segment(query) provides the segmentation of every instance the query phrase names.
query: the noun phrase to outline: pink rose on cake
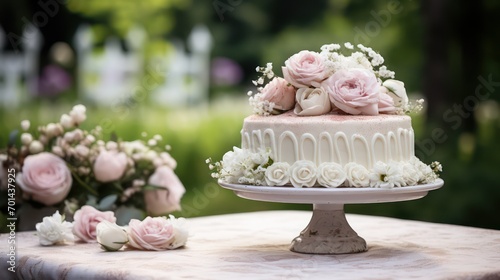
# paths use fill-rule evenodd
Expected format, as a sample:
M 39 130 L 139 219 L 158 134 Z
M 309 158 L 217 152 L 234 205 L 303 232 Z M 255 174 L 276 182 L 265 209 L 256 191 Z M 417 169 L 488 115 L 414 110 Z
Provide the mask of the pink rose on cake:
M 296 103 L 294 111 L 296 115 L 303 116 L 315 116 L 324 114 L 330 112 L 331 108 L 331 105 L 328 93 L 325 92 L 323 88 L 299 88 L 296 93 Z
M 392 97 L 388 94 L 387 95 L 385 87 L 380 87 L 381 91 L 379 95 L 378 111 L 381 113 L 388 113 L 386 114 L 394 113 L 398 110 L 397 109 L 394 105 L 394 101 Z
M 359 68 L 354 68 L 350 69 L 343 69 L 336 72 L 329 78 L 321 84 L 329 95 L 330 99 L 334 106 L 346 113 L 356 115 L 362 114 L 365 115 L 378 115 L 379 89 L 380 85 L 374 73 L 370 70 Z
M 185 192 L 185 188 L 177 176 L 169 166 L 162 166 L 157 168 L 148 180 L 148 184 L 160 188 L 158 189 L 144 191 L 144 198 L 147 212 L 155 215 L 159 215 L 181 209 L 180 204 L 180 200 Z
M 285 65 L 282 69 L 284 78 L 291 84 L 297 88 L 308 87 L 320 87 L 321 82 L 328 78 L 330 72 L 326 62 L 325 58 L 318 53 L 305 50 L 295 54 L 285 61 Z
M 291 85 L 284 79 L 279 77 L 276 77 L 268 83 L 261 91 L 261 100 L 268 101 L 274 103 L 274 109 L 285 111 L 289 110 L 293 108 L 295 104 L 295 88 Z
M 85 242 L 95 242 L 97 234 L 96 229 L 97 225 L 104 220 L 114 223 L 116 222 L 116 218 L 112 211 L 108 211 L 102 212 L 89 205 L 85 205 L 75 212 L 74 217 L 73 230 L 73 234 L 81 240 Z
M 45 152 L 38 154 L 27 156 L 21 171 L 18 175 L 18 180 L 20 188 L 25 192 L 30 195 L 32 199 L 46 205 L 53 205 L 62 201 L 68 194 L 71 188 L 72 182 L 71 174 L 64 160 L 51 153 Z

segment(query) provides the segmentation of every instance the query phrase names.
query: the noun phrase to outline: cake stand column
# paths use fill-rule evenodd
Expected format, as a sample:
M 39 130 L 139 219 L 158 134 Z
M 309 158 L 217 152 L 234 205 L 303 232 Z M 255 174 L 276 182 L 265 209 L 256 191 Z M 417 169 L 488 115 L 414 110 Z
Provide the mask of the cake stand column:
M 362 238 L 351 228 L 346 219 L 343 204 L 314 204 L 312 217 L 307 227 L 291 242 L 290 250 L 298 253 L 321 254 L 340 254 L 362 252 L 367 251 L 366 241 Z

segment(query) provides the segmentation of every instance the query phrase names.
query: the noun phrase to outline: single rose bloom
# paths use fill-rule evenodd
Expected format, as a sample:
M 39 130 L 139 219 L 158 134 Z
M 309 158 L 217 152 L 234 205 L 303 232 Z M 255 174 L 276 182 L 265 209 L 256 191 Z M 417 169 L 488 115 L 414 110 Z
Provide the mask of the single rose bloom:
M 105 220 L 112 223 L 116 223 L 116 218 L 112 211 L 106 211 L 102 212 L 89 205 L 83 205 L 80 209 L 76 211 L 74 215 L 73 230 L 73 234 L 81 240 L 85 242 L 96 242 L 97 233 L 96 228 L 99 223 Z
M 289 83 L 298 88 L 306 87 L 320 87 L 320 84 L 328 77 L 330 72 L 326 64 L 325 58 L 316 52 L 304 50 L 295 54 L 285 61 L 285 65 L 282 69 L 284 77 Z
M 405 108 L 408 104 L 409 102 L 404 84 L 402 81 L 391 79 L 387 79 L 389 80 L 384 81 L 382 85 L 386 90 L 386 93 L 393 99 L 393 103 L 395 107 L 400 108 Z
M 175 240 L 175 233 L 173 224 L 168 221 L 165 217 L 147 217 L 142 221 L 135 219 L 131 219 L 128 229 L 127 229 L 129 237 L 129 242 L 126 246 L 142 250 L 154 250 L 156 251 L 169 249 Z
M 296 100 L 297 102 L 294 111 L 296 115 L 303 116 L 315 116 L 325 114 L 331 111 L 331 103 L 328 94 L 321 88 L 299 88 L 296 93 Z
M 68 194 L 71 188 L 72 182 L 71 174 L 64 160 L 51 153 L 45 152 L 34 155 L 30 155 L 26 157 L 21 171 L 18 175 L 18 182 L 21 189 L 26 193 L 30 195 L 33 200 L 48 206 L 56 204 L 64 200 Z
M 160 188 L 157 189 L 144 191 L 144 198 L 147 212 L 153 215 L 161 215 L 181 209 L 180 205 L 180 201 L 185 191 L 185 189 L 182 183 L 172 169 L 167 166 L 159 166 L 150 177 L 147 184 Z
M 317 172 L 315 164 L 313 162 L 306 160 L 299 160 L 294 163 L 290 168 L 290 181 L 295 188 L 309 187 L 313 187 L 316 182 Z
M 295 88 L 291 85 L 284 79 L 280 77 L 276 77 L 268 83 L 261 91 L 262 96 L 261 97 L 262 100 L 266 100 L 275 104 L 273 108 L 274 109 L 285 111 L 289 110 L 293 108 L 295 104 Z
M 394 105 L 394 101 L 392 97 L 388 94 L 387 93 L 387 89 L 381 85 L 380 90 L 378 107 L 378 112 L 383 113 L 389 114 L 394 113 L 398 110 L 397 109 Z
M 370 70 L 359 68 L 354 68 L 350 69 L 343 69 L 336 72 L 325 81 L 321 85 L 329 95 L 331 101 L 334 106 L 346 113 L 354 115 L 362 114 L 365 115 L 378 115 L 379 89 L 380 85 L 374 73 Z
M 122 152 L 110 151 L 105 150 L 101 150 L 95 161 L 93 166 L 93 170 L 96 180 L 103 183 L 115 181 L 121 178 L 125 172 L 128 163 L 126 154 Z

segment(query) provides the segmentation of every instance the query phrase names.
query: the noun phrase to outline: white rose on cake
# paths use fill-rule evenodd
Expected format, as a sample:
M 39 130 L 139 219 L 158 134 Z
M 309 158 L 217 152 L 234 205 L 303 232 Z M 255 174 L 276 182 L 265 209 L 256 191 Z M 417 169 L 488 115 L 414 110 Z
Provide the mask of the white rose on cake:
M 404 108 L 408 105 L 409 101 L 404 84 L 402 81 L 392 79 L 388 79 L 382 83 L 382 87 L 384 92 L 390 96 L 393 100 L 394 106 L 398 108 Z
M 318 166 L 318 170 L 317 179 L 318 183 L 322 186 L 334 188 L 339 186 L 344 183 L 347 178 L 346 174 L 341 165 L 333 162 L 324 162 Z
M 308 187 L 312 187 L 316 183 L 316 179 L 317 175 L 315 164 L 313 162 L 305 160 L 299 160 L 292 165 L 290 169 L 290 180 L 292 184 L 295 188 Z
M 369 171 L 363 166 L 359 164 L 352 162 L 348 163 L 344 166 L 344 167 L 346 174 L 348 185 L 351 187 L 365 187 L 369 186 L 370 181 L 369 178 Z
M 331 105 L 330 100 L 328 95 L 323 88 L 299 88 L 296 93 L 296 103 L 294 111 L 296 115 L 303 116 L 314 116 L 321 115 L 327 113 L 331 110 Z
M 265 178 L 267 185 L 272 186 L 282 186 L 288 183 L 290 179 L 289 171 L 290 167 L 289 163 L 283 162 L 278 162 L 274 163 L 266 169 L 265 174 Z

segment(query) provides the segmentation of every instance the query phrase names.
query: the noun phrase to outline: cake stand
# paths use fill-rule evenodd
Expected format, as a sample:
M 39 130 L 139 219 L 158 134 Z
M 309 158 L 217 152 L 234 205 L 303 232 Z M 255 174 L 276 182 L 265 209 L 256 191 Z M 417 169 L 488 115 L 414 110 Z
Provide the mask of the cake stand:
M 374 188 L 303 188 L 259 186 L 231 184 L 219 181 L 220 185 L 225 188 L 234 191 L 237 196 L 252 200 L 272 202 L 313 204 L 313 213 L 310 221 L 306 228 L 291 242 L 290 251 L 313 254 L 339 254 L 363 252 L 367 250 L 366 241 L 353 230 L 346 219 L 344 208 L 344 204 L 377 203 L 392 202 L 414 200 L 426 196 L 429 191 L 442 187 L 444 182 L 441 178 L 432 183 L 414 186 L 399 187 L 390 189 Z

